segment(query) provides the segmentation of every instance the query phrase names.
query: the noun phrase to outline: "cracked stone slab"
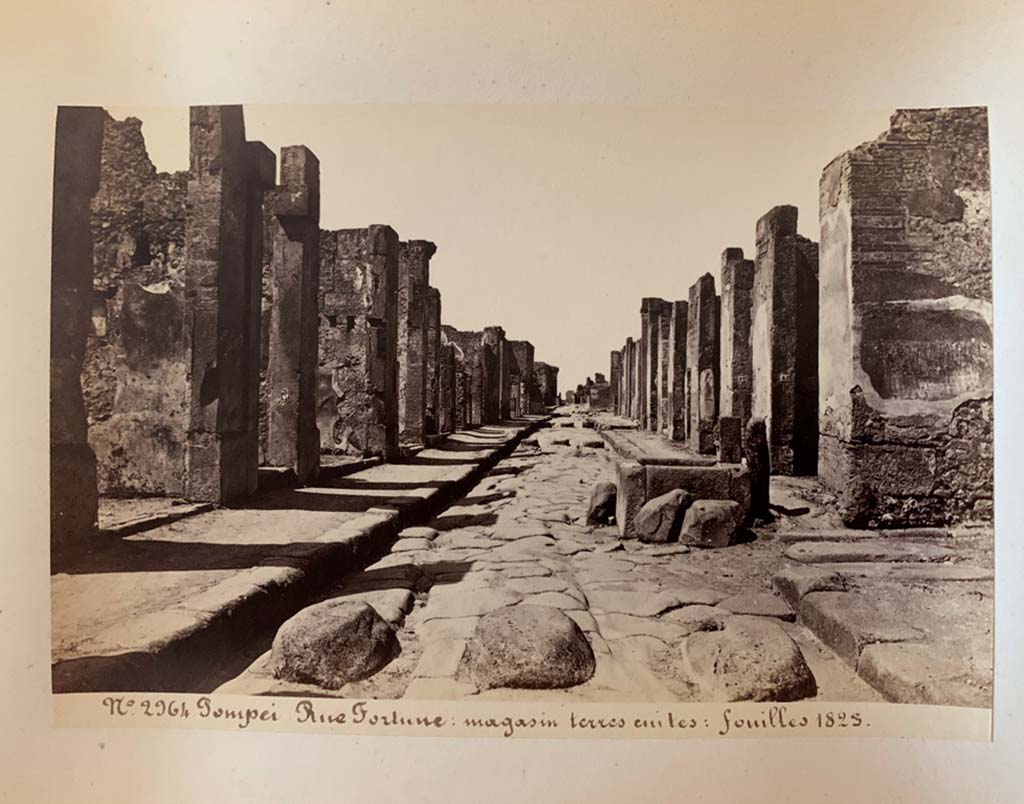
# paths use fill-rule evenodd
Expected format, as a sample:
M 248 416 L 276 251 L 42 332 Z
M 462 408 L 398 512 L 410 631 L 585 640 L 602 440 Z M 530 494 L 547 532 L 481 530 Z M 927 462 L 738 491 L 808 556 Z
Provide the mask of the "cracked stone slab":
M 883 601 L 877 601 L 856 592 L 810 592 L 802 598 L 800 609 L 800 620 L 827 645 L 855 669 L 861 652 L 868 644 L 922 640 L 925 636 L 924 632 L 905 623 L 901 617 L 901 612 L 889 609 Z
M 528 578 L 522 578 L 510 579 L 506 584 L 507 588 L 526 594 L 533 594 L 547 592 L 563 592 L 570 586 L 567 582 L 561 579 L 552 577 L 530 577 Z
M 989 708 L 992 704 L 991 669 L 979 670 L 972 665 L 970 650 L 944 651 L 942 645 L 906 643 L 870 644 L 862 651 L 858 665 L 859 675 L 892 702 L 906 703 L 982 707 Z
M 690 633 L 686 628 L 668 621 L 653 618 L 614 613 L 594 615 L 601 634 L 606 640 L 611 641 L 634 636 L 648 636 L 656 638 L 666 643 L 671 644 L 686 636 Z
M 672 623 L 684 629 L 690 634 L 699 631 L 718 630 L 724 627 L 725 620 L 733 614 L 726 610 L 713 606 L 697 604 L 685 606 L 665 613 L 658 619 Z
M 682 605 L 676 595 L 670 592 L 660 592 L 652 593 L 632 591 L 624 591 L 588 590 L 587 594 L 591 609 L 609 613 L 629 614 L 642 617 L 652 617 Z
M 770 617 L 790 621 L 795 620 L 795 614 L 787 603 L 775 595 L 765 592 L 745 592 L 720 601 L 717 605 L 736 614 Z
M 419 661 L 412 675 L 416 677 L 439 678 L 453 678 L 456 674 L 462 661 L 468 641 L 463 639 L 432 640 L 425 645 Z
M 423 526 L 409 526 L 400 531 L 398 535 L 399 539 L 424 539 L 432 541 L 439 535 L 438 531 L 432 528 Z
M 443 588 L 432 592 L 422 612 L 423 621 L 434 619 L 448 619 L 482 615 L 503 607 L 514 605 L 523 600 L 523 595 L 506 589 L 487 589 L 460 591 L 446 594 Z
M 397 553 L 429 550 L 433 548 L 433 543 L 430 539 L 416 538 L 404 538 L 399 540 L 393 545 L 391 549 L 393 553 Z
M 787 548 L 784 554 L 787 558 L 804 563 L 865 562 L 935 562 L 948 560 L 956 556 L 955 551 L 935 544 L 888 540 L 864 540 L 855 542 L 811 542 L 794 544 Z
M 579 609 L 583 601 L 563 592 L 546 592 L 532 595 L 531 595 L 524 600 L 524 604 L 535 606 L 543 606 L 555 608 L 563 610 L 574 610 Z

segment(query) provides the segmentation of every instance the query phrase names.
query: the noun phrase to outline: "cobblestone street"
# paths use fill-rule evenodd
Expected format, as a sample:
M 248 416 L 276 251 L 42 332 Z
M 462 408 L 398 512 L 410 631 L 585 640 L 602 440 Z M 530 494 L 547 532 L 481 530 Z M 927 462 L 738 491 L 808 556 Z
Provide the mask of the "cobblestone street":
M 685 648 L 691 634 L 729 634 L 730 620 L 747 626 L 735 636 L 771 646 L 758 663 L 766 674 L 776 653 L 781 674 L 793 672 L 787 649 L 795 644 L 814 677 L 812 698 L 837 701 L 884 700 L 806 627 L 795 622 L 794 610 L 772 588 L 772 576 L 783 564 L 788 542 L 768 535 L 720 550 L 691 549 L 679 544 L 654 545 L 619 540 L 614 526 L 590 527 L 585 523 L 592 486 L 610 477 L 612 460 L 601 436 L 576 416 L 558 419 L 493 469 L 474 489 L 426 526 L 405 529 L 388 556 L 342 582 L 327 598 L 366 601 L 396 627 L 401 653 L 376 674 L 333 691 L 274 679 L 270 651 L 258 658 L 245 673 L 220 687 L 220 692 L 335 695 L 345 697 L 446 699 L 466 697 L 526 700 L 550 697 L 569 700 L 624 701 L 710 700 L 731 695 L 700 662 L 700 654 Z M 509 606 L 541 606 L 564 611 L 584 633 L 597 663 L 592 679 L 566 689 L 480 689 L 481 670 L 470 666 L 469 648 L 483 616 Z M 727 683 L 773 686 L 780 679 L 732 678 Z

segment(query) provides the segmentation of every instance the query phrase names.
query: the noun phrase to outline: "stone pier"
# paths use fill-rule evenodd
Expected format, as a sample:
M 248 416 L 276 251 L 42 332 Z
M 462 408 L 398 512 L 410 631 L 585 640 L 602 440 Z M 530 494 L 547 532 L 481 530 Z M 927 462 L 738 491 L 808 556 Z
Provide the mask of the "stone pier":
M 448 341 L 456 346 L 458 353 L 461 357 L 463 366 L 462 391 L 462 406 L 464 421 L 460 424 L 465 427 L 475 427 L 485 423 L 485 398 L 488 392 L 486 356 L 482 332 L 471 332 L 460 331 L 448 325 L 443 325 L 443 332 Z
M 622 372 L 622 352 L 618 350 L 614 350 L 610 352 L 610 374 L 609 374 L 611 390 L 611 409 L 615 414 L 620 415 L 621 411 L 620 407 L 622 394 L 621 392 Z
M 389 225 L 374 225 L 368 228 L 326 231 L 320 233 L 320 291 L 319 376 L 316 413 L 322 452 L 352 456 L 394 458 L 398 453 L 397 340 L 399 237 Z
M 711 274 L 705 274 L 690 288 L 687 315 L 686 387 L 685 391 L 687 412 L 687 446 L 696 453 L 715 454 L 715 427 L 718 415 L 720 312 L 719 298 L 715 292 L 715 283 Z
M 426 433 L 425 416 L 427 401 L 426 357 L 427 345 L 426 313 L 429 282 L 429 261 L 436 251 L 436 245 L 423 239 L 400 243 L 398 295 L 398 395 L 399 439 L 401 443 L 413 446 L 423 444 Z
M 628 414 L 629 418 L 639 421 L 641 412 L 640 390 L 642 386 L 642 364 L 641 355 L 642 339 L 629 338 L 627 342 L 629 351 L 629 383 Z
M 425 320 L 427 334 L 425 367 L 426 385 L 426 397 L 424 419 L 425 432 L 430 435 L 441 432 L 439 425 L 440 389 L 439 370 L 441 354 L 441 292 L 433 287 L 429 287 L 426 301 Z
M 89 207 L 101 184 L 101 157 L 107 113 L 99 107 L 60 107 L 57 112 L 54 162 L 51 270 L 50 416 L 50 504 L 51 546 L 54 557 L 75 546 L 87 546 L 96 530 L 98 505 L 96 457 L 87 440 L 87 416 L 81 380 L 90 328 L 96 329 L 93 281 L 94 246 Z
M 267 344 L 267 367 L 261 395 L 266 405 L 266 431 L 262 464 L 291 469 L 300 485 L 308 482 L 318 472 L 321 442 L 317 426 L 317 389 L 320 247 L 319 214 L 320 204 L 319 161 L 305 146 L 292 146 L 281 149 L 281 186 L 268 195 L 265 202 L 267 237 L 271 244 L 268 297 L 270 316 Z
M 751 415 L 765 419 L 773 473 L 788 475 L 815 474 L 817 464 L 818 416 L 817 366 L 818 362 L 818 257 L 816 244 L 797 234 L 797 209 L 792 206 L 778 206 L 766 213 L 757 223 L 757 254 L 754 275 L 751 320 L 751 343 L 753 374 Z
M 668 340 L 670 345 L 669 362 L 667 370 L 668 386 L 668 408 L 666 434 L 671 440 L 682 441 L 686 440 L 686 411 L 685 398 L 687 359 L 687 330 L 689 305 L 687 301 L 674 301 L 671 306 Z
M 263 269 L 251 247 L 252 237 L 247 230 L 250 178 L 242 106 L 209 106 L 190 108 L 190 157 L 185 224 L 185 291 L 189 304 L 185 307 L 184 336 L 189 352 L 189 410 L 185 449 L 185 497 L 190 500 L 224 502 L 253 491 L 248 440 L 253 430 L 249 422 L 249 397 L 258 392 L 250 366 L 259 359 L 259 343 L 251 341 L 252 307 L 247 301 L 247 291 Z
M 992 519 L 993 494 L 991 244 L 990 187 L 987 115 L 984 108 L 897 110 L 887 133 L 839 156 L 823 170 L 820 185 L 821 262 L 820 397 L 819 478 L 838 494 L 846 523 L 888 527 Z
M 523 340 L 514 340 L 509 342 L 515 362 L 516 372 L 519 378 L 518 395 L 518 404 L 512 412 L 513 418 L 532 413 L 533 401 L 537 394 L 535 382 L 535 364 L 534 360 L 535 350 L 531 342 Z M 515 388 L 512 393 L 515 397 Z
M 487 374 L 487 394 L 485 410 L 485 422 L 491 424 L 510 417 L 511 366 L 511 354 L 508 348 L 504 328 L 496 325 L 483 328 L 483 341 L 485 348 L 485 363 Z
M 659 397 L 660 393 L 659 371 L 661 363 L 660 342 L 660 317 L 665 301 L 657 298 L 643 298 L 641 305 L 640 375 L 639 409 L 638 416 L 641 429 L 656 432 L 658 428 Z
M 534 362 L 534 378 L 539 399 L 539 407 L 534 412 L 543 413 L 545 407 L 551 407 L 558 404 L 558 367 L 539 361 Z
M 751 313 L 754 278 L 754 262 L 745 259 L 741 248 L 728 248 L 722 253 L 721 276 L 721 370 L 720 417 L 736 417 L 744 428 L 751 414 L 753 375 L 751 344 Z
M 445 341 L 442 333 L 441 337 L 442 341 L 439 352 L 438 377 L 438 432 L 442 434 L 449 434 L 455 432 L 457 417 L 457 376 L 458 366 L 455 355 L 455 346 Z
M 656 431 L 667 435 L 670 431 L 671 413 L 670 407 L 671 383 L 669 371 L 672 360 L 673 345 L 670 339 L 671 335 L 673 303 L 667 301 L 663 301 L 658 312 L 658 335 L 659 355 L 657 385 L 658 389 L 658 401 Z

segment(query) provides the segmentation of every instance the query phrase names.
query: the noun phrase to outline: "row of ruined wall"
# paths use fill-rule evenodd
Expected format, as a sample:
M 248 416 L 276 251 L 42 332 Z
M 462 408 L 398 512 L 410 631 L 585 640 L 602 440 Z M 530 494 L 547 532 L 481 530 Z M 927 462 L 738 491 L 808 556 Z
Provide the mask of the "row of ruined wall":
M 539 412 L 556 401 L 558 369 L 535 361 L 531 342 L 507 340 L 501 326 L 467 333 L 442 324 L 440 291 L 430 285 L 430 263 L 437 247 L 427 240 L 402 241 L 389 225 L 333 230 L 320 229 L 320 164 L 306 146 L 283 147 L 279 161 L 264 144 L 247 140 L 241 106 L 191 108 L 189 170 L 159 174 L 147 155 L 139 119 L 115 120 L 100 107 L 61 107 L 57 115 L 53 219 L 51 378 L 51 520 L 54 546 L 59 549 L 96 528 L 98 495 L 157 495 L 220 503 L 257 491 L 261 466 L 287 470 L 300 485 L 315 478 L 323 462 L 354 457 L 397 458 L 406 446 L 419 446 L 454 430 Z
M 987 116 L 984 108 L 900 110 L 880 138 L 840 155 L 824 169 L 820 183 L 820 244 L 798 235 L 796 207 L 776 206 L 757 221 L 755 259 L 745 259 L 741 248 L 727 248 L 722 254 L 718 296 L 713 275 L 704 274 L 681 300 L 642 299 L 641 334 L 610 354 L 612 410 L 701 454 L 719 454 L 721 461 L 740 461 L 743 433 L 752 417 L 766 421 L 773 474 L 816 475 L 833 492 L 847 524 L 874 527 L 939 525 L 991 519 L 993 486 L 992 398 L 991 227 Z

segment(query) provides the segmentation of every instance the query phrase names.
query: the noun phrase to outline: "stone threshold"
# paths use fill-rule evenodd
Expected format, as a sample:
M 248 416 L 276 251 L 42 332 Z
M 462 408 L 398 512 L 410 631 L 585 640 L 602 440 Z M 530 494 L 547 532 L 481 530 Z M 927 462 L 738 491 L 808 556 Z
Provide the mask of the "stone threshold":
M 403 528 L 427 522 L 458 498 L 469 492 L 496 464 L 511 454 L 522 440 L 547 423 L 547 416 L 510 427 L 509 437 L 491 446 L 480 445 L 483 456 L 455 479 L 425 489 L 421 497 L 395 497 L 383 507 L 371 507 L 358 516 L 319 536 L 314 544 L 292 549 L 282 544 L 281 555 L 271 557 L 169 607 L 145 614 L 128 624 L 119 624 L 119 652 L 60 659 L 51 665 L 52 691 L 56 693 L 116 691 L 191 691 L 251 643 L 253 635 L 273 630 L 330 585 L 384 555 Z M 277 558 L 288 557 L 288 566 L 280 566 Z

